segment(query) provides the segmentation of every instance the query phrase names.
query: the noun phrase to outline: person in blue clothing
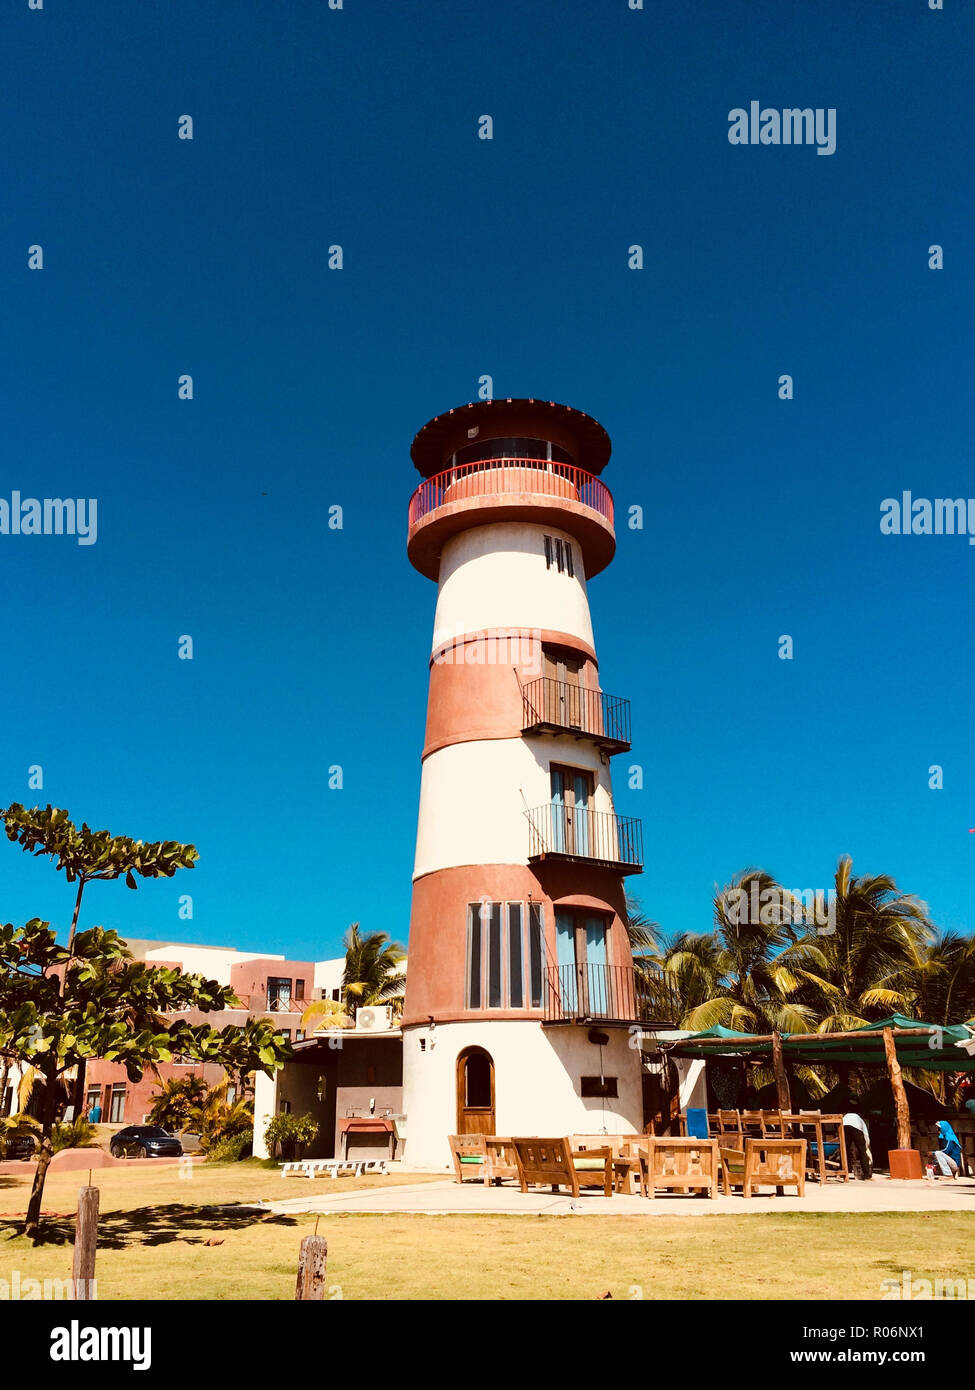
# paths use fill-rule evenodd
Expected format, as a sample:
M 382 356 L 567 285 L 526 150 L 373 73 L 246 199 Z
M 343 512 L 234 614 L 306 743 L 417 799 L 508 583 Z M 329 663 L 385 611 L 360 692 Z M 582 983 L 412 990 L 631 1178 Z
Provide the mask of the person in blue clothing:
M 946 1120 L 942 1120 L 937 1123 L 937 1135 L 939 1148 L 932 1152 L 931 1157 L 934 1163 L 938 1166 L 941 1175 L 955 1177 L 959 1170 L 961 1162 L 961 1150 L 959 1142 L 951 1125 Z

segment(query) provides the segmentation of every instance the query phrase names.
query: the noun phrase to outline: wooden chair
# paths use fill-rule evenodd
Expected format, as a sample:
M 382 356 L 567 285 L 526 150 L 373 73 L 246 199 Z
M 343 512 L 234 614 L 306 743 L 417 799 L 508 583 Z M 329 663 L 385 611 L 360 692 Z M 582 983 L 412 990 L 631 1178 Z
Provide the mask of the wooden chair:
M 516 1156 L 522 1193 L 527 1193 L 530 1184 L 546 1184 L 556 1193 L 561 1186 L 568 1187 L 573 1197 L 578 1197 L 582 1186 L 601 1186 L 606 1197 L 612 1196 L 614 1174 L 612 1149 L 608 1146 L 587 1150 L 574 1155 L 568 1138 L 517 1137 L 511 1141 Z
M 643 1187 L 645 1197 L 654 1198 L 656 1188 L 675 1188 L 686 1193 L 693 1189 L 706 1189 L 710 1197 L 716 1198 L 718 1194 L 719 1146 L 717 1139 L 651 1137 L 647 1141 Z
M 726 1140 L 728 1136 L 736 1136 L 740 1141 L 742 1135 L 741 1119 L 738 1110 L 724 1110 L 718 1109 L 717 1116 L 719 1137 Z M 734 1147 L 742 1147 L 739 1143 Z
M 487 1181 L 488 1155 L 485 1136 L 481 1134 L 449 1135 L 450 1150 L 455 1169 L 455 1180 L 459 1183 L 470 1180 Z
M 742 1137 L 756 1137 L 761 1138 L 765 1137 L 763 1114 L 762 1110 L 744 1110 L 739 1113 Z
M 763 1137 L 773 1137 L 786 1138 L 786 1126 L 780 1110 L 762 1110 Z
M 485 1136 L 485 1141 L 487 1162 L 484 1177 L 484 1185 L 489 1186 L 493 1183 L 498 1184 L 504 1179 L 518 1179 L 519 1175 L 516 1157 L 511 1139 L 494 1136 Z
M 796 1186 L 800 1197 L 804 1196 L 805 1182 L 806 1143 L 804 1139 L 764 1139 L 746 1138 L 742 1150 L 720 1147 L 721 1166 L 725 1195 L 732 1195 L 732 1184 L 742 1186 L 744 1197 L 751 1197 L 753 1189 L 762 1186 L 774 1186 L 780 1195 L 786 1186 Z

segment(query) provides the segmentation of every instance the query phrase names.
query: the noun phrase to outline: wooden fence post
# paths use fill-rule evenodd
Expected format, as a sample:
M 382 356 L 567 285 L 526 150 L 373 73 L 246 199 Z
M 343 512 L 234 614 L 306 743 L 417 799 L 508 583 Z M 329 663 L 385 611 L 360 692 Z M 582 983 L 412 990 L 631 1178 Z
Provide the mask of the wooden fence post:
M 325 1295 L 326 1279 L 327 1242 L 325 1238 L 314 1235 L 302 1238 L 300 1249 L 295 1296 L 296 1301 L 323 1300 Z
M 95 1299 L 94 1285 L 99 1211 L 99 1188 L 89 1185 L 79 1190 L 73 1258 L 72 1277 L 72 1292 L 75 1300 L 91 1301 Z

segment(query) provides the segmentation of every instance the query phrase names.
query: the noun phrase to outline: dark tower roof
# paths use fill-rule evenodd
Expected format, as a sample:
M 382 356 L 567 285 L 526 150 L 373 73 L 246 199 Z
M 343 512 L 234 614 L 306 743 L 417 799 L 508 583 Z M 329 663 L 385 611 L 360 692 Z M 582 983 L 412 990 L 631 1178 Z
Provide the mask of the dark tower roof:
M 478 439 L 487 440 L 493 437 L 539 437 L 565 447 L 579 466 L 593 474 L 600 474 L 611 454 L 611 441 L 606 431 L 593 417 L 566 405 L 529 398 L 509 398 L 475 402 L 460 406 L 432 419 L 415 435 L 410 455 L 423 477 L 430 477 L 447 467 L 452 453 L 471 441 L 469 431 L 476 430 Z

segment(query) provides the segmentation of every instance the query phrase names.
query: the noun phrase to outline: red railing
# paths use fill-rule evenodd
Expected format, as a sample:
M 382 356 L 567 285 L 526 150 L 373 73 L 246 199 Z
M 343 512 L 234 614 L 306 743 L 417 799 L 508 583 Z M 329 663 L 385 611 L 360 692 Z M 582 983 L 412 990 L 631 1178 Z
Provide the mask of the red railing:
M 594 510 L 612 526 L 614 513 L 612 496 L 604 483 L 585 469 L 556 461 L 524 458 L 498 458 L 457 465 L 424 481 L 411 496 L 409 507 L 409 527 L 446 503 L 482 496 L 526 493 L 575 501 Z

